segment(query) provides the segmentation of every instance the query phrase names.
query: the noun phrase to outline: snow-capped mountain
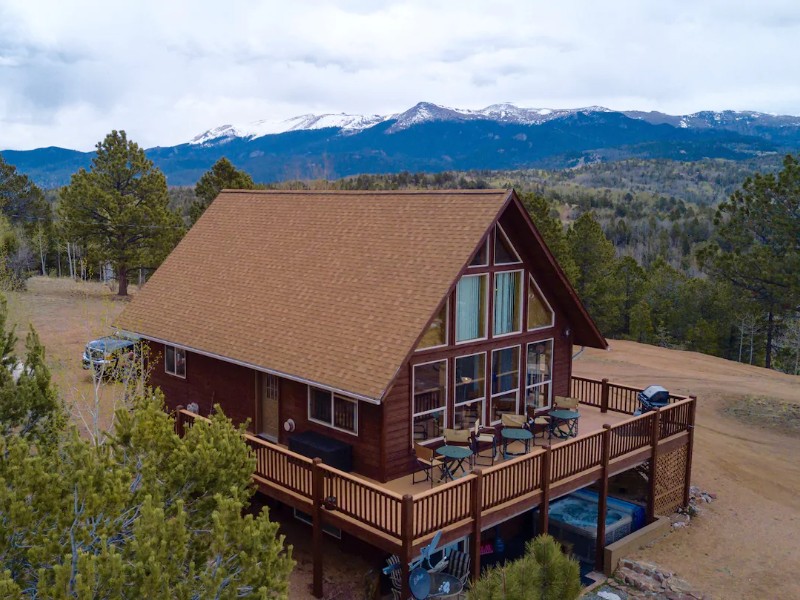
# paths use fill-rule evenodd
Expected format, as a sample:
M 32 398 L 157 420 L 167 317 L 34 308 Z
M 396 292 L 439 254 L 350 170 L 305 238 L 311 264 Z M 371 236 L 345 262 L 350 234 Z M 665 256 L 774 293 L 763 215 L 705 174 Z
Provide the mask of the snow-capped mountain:
M 147 149 L 147 154 L 166 175 L 170 185 L 194 185 L 198 178 L 223 156 L 261 183 L 291 179 L 332 179 L 365 173 L 394 173 L 404 171 L 490 170 L 538 168 L 566 168 L 599 161 L 613 161 L 629 158 L 693 161 L 708 158 L 748 160 L 797 152 L 800 147 L 800 117 L 775 115 L 748 111 L 703 111 L 686 115 L 669 115 L 661 112 L 617 111 L 597 106 L 569 109 L 520 107 L 511 103 L 494 104 L 480 109 L 463 109 L 422 102 L 402 112 L 384 115 L 330 114 L 307 114 L 284 120 L 268 119 L 245 124 L 228 124 L 213 128 L 180 145 Z M 2 151 L 2 157 L 45 187 L 56 187 L 66 184 L 75 171 L 90 164 L 93 154 L 54 148 L 44 148 L 28 151 Z
M 561 118 L 577 113 L 612 112 L 608 109 L 596 106 L 572 109 L 525 108 L 509 103 L 494 104 L 478 110 L 447 107 L 427 102 L 421 102 L 403 112 L 387 115 L 357 115 L 344 113 L 315 115 L 311 114 L 302 115 L 283 120 L 260 120 L 241 126 L 223 125 L 206 131 L 196 136 L 189 141 L 191 145 L 224 143 L 236 138 L 254 139 L 268 135 L 275 135 L 293 131 L 322 129 L 329 128 L 340 129 L 342 134 L 355 133 L 384 122 L 394 122 L 386 133 L 394 133 L 426 122 L 445 121 L 454 122 L 474 120 L 483 120 L 524 125 L 534 125 Z

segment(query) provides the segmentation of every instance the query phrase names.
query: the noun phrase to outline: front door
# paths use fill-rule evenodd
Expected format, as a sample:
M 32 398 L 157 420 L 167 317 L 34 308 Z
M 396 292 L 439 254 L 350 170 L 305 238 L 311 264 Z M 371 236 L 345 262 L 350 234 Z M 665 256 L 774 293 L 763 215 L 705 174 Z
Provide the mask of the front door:
M 267 373 L 262 373 L 260 377 L 261 382 L 260 389 L 261 412 L 260 413 L 260 425 L 259 432 L 274 441 L 278 440 L 279 427 L 280 423 L 279 416 L 279 381 L 278 377 Z

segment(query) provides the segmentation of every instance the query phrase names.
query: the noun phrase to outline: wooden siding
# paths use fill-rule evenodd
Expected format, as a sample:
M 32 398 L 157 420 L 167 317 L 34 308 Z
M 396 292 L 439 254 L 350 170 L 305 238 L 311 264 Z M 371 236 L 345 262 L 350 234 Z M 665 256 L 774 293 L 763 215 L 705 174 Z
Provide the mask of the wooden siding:
M 168 408 L 173 410 L 179 405 L 186 406 L 193 402 L 198 404 L 201 415 L 208 416 L 214 404 L 219 404 L 227 416 L 237 424 L 249 420 L 249 431 L 255 431 L 256 417 L 256 373 L 251 369 L 187 351 L 186 362 L 186 378 L 179 378 L 164 372 L 164 344 L 148 341 L 150 361 L 150 384 L 163 390 Z

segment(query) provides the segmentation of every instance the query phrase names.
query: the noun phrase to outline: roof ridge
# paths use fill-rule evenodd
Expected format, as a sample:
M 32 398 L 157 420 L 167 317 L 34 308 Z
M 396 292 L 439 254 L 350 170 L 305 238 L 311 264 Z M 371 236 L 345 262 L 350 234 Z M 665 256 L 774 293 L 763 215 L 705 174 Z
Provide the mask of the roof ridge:
M 445 190 L 441 189 L 433 190 L 260 190 L 222 189 L 219 193 L 233 194 L 284 195 L 321 195 L 325 194 L 344 195 L 482 195 L 505 194 L 509 192 L 512 188 L 493 188 L 489 189 L 455 189 Z

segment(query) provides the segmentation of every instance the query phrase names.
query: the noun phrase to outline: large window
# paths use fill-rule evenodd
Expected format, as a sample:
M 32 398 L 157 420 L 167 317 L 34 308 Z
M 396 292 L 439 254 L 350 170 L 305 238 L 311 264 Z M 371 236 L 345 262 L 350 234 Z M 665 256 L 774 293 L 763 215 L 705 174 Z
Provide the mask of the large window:
M 455 358 L 455 384 L 454 429 L 471 429 L 475 422 L 483 419 L 485 392 L 485 365 L 486 357 L 484 353 Z
M 516 413 L 519 387 L 519 362 L 520 346 L 516 346 L 492 351 L 492 377 L 491 384 L 490 417 L 492 423 L 499 421 L 504 413 Z
M 172 375 L 183 378 L 186 378 L 186 353 L 185 349 L 180 348 L 170 345 L 165 345 L 165 372 Z
M 481 275 L 468 275 L 461 278 L 457 286 L 456 297 L 456 342 L 487 338 L 486 330 L 487 274 Z
M 543 296 L 540 290 L 531 276 L 528 283 L 527 304 L 527 327 L 529 330 L 549 327 L 553 326 L 553 312 Z
M 504 335 L 521 331 L 521 307 L 522 271 L 510 271 L 495 273 L 494 304 L 493 335 Z
M 421 443 L 440 439 L 446 422 L 447 386 L 447 360 L 438 361 L 414 366 L 413 371 L 413 401 L 412 440 Z
M 358 435 L 358 402 L 335 394 L 329 391 L 309 386 L 309 393 L 308 416 L 309 420 L 349 433 Z
M 419 343 L 417 349 L 426 349 L 446 345 L 447 341 L 448 304 L 446 301 L 445 304 L 429 326 Z
M 527 347 L 525 405 L 528 414 L 536 410 L 545 408 L 550 405 L 552 374 L 552 361 L 553 339 L 544 341 L 529 343 Z

